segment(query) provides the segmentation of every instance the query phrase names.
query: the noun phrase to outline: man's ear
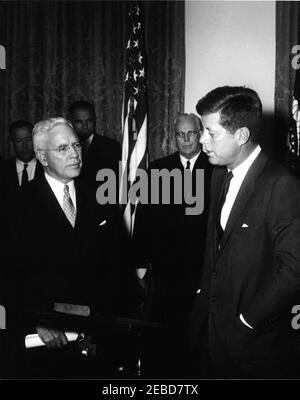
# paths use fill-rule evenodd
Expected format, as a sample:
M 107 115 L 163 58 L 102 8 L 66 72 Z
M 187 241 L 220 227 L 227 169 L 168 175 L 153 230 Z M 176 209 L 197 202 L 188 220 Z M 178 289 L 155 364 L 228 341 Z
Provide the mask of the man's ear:
M 235 133 L 236 136 L 240 145 L 242 145 L 248 142 L 250 137 L 250 132 L 248 128 L 247 127 L 243 127 L 238 129 L 237 130 Z
M 44 152 L 41 150 L 36 150 L 35 153 L 36 157 L 40 162 L 43 166 L 48 166 L 48 164 L 45 156 L 45 152 Z

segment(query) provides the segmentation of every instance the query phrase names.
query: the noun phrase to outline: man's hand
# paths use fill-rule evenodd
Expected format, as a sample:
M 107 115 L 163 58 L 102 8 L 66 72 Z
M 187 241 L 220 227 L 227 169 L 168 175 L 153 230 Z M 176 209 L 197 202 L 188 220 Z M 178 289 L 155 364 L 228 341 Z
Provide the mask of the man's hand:
M 67 344 L 68 342 L 67 338 L 63 331 L 53 330 L 55 329 L 46 328 L 42 326 L 37 326 L 36 329 L 38 335 L 45 345 L 49 348 L 59 348 Z

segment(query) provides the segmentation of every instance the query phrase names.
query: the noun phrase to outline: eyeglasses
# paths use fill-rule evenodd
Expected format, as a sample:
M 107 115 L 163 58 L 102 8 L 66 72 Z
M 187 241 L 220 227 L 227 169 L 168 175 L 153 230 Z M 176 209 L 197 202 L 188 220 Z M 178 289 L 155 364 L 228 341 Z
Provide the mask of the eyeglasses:
M 40 149 L 38 150 L 45 151 L 56 151 L 60 154 L 65 155 L 67 155 L 71 149 L 71 148 L 75 150 L 76 152 L 80 152 L 82 149 L 82 147 L 81 143 L 77 142 L 70 145 L 62 145 L 57 148 L 53 149 Z
M 195 136 L 201 132 L 197 131 L 187 131 L 189 132 L 177 131 L 179 132 L 175 132 L 176 137 L 182 139 L 184 139 L 186 136 L 187 135 L 189 139 L 191 136 Z

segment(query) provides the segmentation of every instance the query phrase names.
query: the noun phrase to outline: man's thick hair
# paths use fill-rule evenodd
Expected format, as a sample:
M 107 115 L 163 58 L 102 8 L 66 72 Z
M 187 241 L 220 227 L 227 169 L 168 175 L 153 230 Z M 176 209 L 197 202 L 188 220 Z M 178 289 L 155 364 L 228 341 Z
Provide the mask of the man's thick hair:
M 19 129 L 25 128 L 28 129 L 31 133 L 33 129 L 33 125 L 28 121 L 22 120 L 17 120 L 10 124 L 9 129 L 9 134 L 10 140 L 14 140 L 15 132 L 18 128 Z
M 254 90 L 241 86 L 234 87 L 228 86 L 222 86 L 211 91 L 197 102 L 196 109 L 200 116 L 220 112 L 220 123 L 224 128 L 233 133 L 238 129 L 246 126 L 250 132 L 250 140 L 253 142 L 257 142 L 260 136 L 262 120 L 262 104 L 258 95 Z
M 89 102 L 84 100 L 80 100 L 75 102 L 70 105 L 67 112 L 68 114 L 68 118 L 72 119 L 74 114 L 75 110 L 79 109 L 86 110 L 90 112 L 93 119 L 97 119 L 96 118 L 95 108 L 93 104 Z
M 42 149 L 44 141 L 49 135 L 55 126 L 60 125 L 66 126 L 70 128 L 74 131 L 74 129 L 72 125 L 69 121 L 62 117 L 54 117 L 56 118 L 51 118 L 37 122 L 34 126 L 33 129 L 33 138 L 34 150 L 37 151 Z

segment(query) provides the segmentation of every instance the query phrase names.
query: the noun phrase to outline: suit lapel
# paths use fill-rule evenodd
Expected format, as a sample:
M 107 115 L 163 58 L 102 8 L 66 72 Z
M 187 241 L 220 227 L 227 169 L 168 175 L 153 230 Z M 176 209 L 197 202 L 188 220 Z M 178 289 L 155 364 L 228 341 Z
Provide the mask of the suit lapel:
M 207 162 L 208 162 L 206 154 L 202 151 L 201 152 L 196 161 L 193 170 L 193 174 L 196 169 L 205 169 L 206 165 L 207 167 Z
M 10 168 L 11 172 L 12 182 L 14 182 L 14 184 L 13 184 L 16 189 L 18 189 L 20 188 L 18 176 L 16 162 L 16 158 L 12 158 L 14 159 L 10 160 Z
M 82 218 L 83 213 L 84 215 L 84 210 L 86 202 L 85 196 L 84 195 L 84 191 L 83 191 L 79 181 L 75 179 L 74 182 L 75 186 L 76 200 L 76 217 L 75 228 L 76 230 L 79 226 L 80 228 L 81 223 L 84 222 L 84 218 Z
M 57 199 L 50 186 L 43 175 L 35 179 L 37 189 L 42 199 L 41 204 L 45 204 L 44 211 L 45 209 L 50 217 L 49 221 L 57 221 L 57 226 L 65 226 L 72 230 L 73 228 L 68 220 Z
M 179 152 L 175 152 L 177 153 L 174 153 L 174 156 L 172 164 L 170 170 L 175 169 L 176 169 L 176 168 L 181 170 L 182 172 L 184 169 L 180 159 L 180 155 Z
M 211 232 L 211 237 L 206 241 L 212 249 L 213 247 L 213 257 L 216 258 L 217 252 L 217 232 L 216 228 L 217 216 L 217 208 L 220 198 L 222 191 L 224 181 L 227 170 L 225 167 L 218 167 L 218 166 L 214 168 L 214 176 L 212 180 L 211 195 L 211 200 L 209 217 L 208 224 L 208 232 Z
M 42 176 L 44 171 L 42 165 L 37 159 L 34 175 L 34 179 L 36 179 L 36 178 L 41 176 L 41 174 Z
M 220 247 L 220 254 L 230 237 L 233 229 L 237 221 L 241 214 L 244 210 L 247 204 L 249 199 L 255 190 L 256 182 L 259 178 L 268 160 L 268 158 L 265 154 L 261 152 L 251 166 L 248 171 L 241 186 L 230 213 L 223 236 Z

